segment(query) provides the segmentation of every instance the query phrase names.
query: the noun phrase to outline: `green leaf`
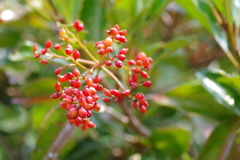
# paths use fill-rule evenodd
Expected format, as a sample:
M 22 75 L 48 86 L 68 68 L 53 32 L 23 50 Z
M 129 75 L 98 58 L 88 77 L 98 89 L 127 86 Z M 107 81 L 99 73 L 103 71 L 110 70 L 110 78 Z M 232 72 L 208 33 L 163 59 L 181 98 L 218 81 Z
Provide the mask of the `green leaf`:
M 190 133 L 186 130 L 179 128 L 160 128 L 155 130 L 154 130 L 150 139 L 151 139 L 153 144 L 156 149 L 161 151 L 173 158 L 175 158 L 181 156 L 181 154 L 187 151 L 189 147 L 190 141 Z
M 196 73 L 197 77 L 202 81 L 204 87 L 213 97 L 217 102 L 223 105 L 228 109 L 233 111 L 238 115 L 240 115 L 240 96 L 238 92 L 236 90 L 235 86 L 230 83 L 224 83 L 218 79 L 223 79 L 224 77 L 220 74 L 217 72 L 210 71 L 206 70 L 204 70 Z
M 23 85 L 22 92 L 22 96 L 27 97 L 33 97 L 45 95 L 52 94 L 54 93 L 54 84 L 56 81 L 56 79 L 52 78 L 40 78 L 28 83 L 24 86 Z
M 155 103 L 156 102 L 162 105 L 166 106 L 174 107 L 179 110 L 183 110 L 191 113 L 195 113 L 211 118 L 218 120 L 222 120 L 231 118 L 232 117 L 236 117 L 236 114 L 232 111 L 223 106 L 215 101 L 202 86 L 199 81 L 192 81 L 181 85 L 174 89 L 166 93 L 166 97 L 170 99 L 165 99 L 166 103 L 165 104 L 161 104 L 156 97 Z
M 15 53 L 9 54 L 9 59 L 12 61 L 22 61 L 28 59 L 33 59 L 33 56 L 32 47 L 34 43 L 30 41 L 26 41 L 21 44 L 20 45 L 17 49 Z
M 51 146 L 54 145 L 53 143 L 59 133 L 62 129 L 64 125 L 64 122 L 66 122 L 66 119 L 64 115 L 64 111 L 58 106 L 55 106 L 55 109 L 51 109 L 46 117 L 45 121 L 42 125 L 43 127 L 41 131 L 37 140 L 35 148 L 32 153 L 32 159 L 37 160 L 42 160 L 47 153 Z M 53 155 L 48 155 L 51 156 L 55 156 Z
M 106 28 L 105 29 L 106 21 L 105 12 L 104 8 L 104 4 L 99 3 L 102 1 L 98 0 L 93 0 L 91 1 L 85 0 L 83 5 L 83 9 L 81 13 L 81 19 L 84 23 L 85 27 L 89 32 L 88 36 L 87 34 L 87 39 L 90 40 L 98 41 L 103 39 L 104 32 L 103 32 Z
M 208 139 L 206 143 L 202 149 L 200 154 L 198 158 L 198 160 L 223 160 L 227 160 L 227 159 L 225 159 L 229 156 L 232 158 L 228 160 L 230 160 L 237 159 L 237 158 L 239 154 L 236 147 L 233 147 L 234 143 L 234 141 L 235 135 L 234 137 L 235 132 L 239 126 L 240 125 L 240 121 L 239 119 L 236 121 L 231 121 L 224 123 L 223 123 L 218 126 L 217 126 Z

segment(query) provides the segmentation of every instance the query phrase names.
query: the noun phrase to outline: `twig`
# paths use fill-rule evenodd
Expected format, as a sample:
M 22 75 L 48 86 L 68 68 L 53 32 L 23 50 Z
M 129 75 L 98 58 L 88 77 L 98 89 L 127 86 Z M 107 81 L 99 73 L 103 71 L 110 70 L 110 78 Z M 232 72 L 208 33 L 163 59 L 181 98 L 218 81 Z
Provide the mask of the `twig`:
M 76 127 L 74 125 L 70 125 L 70 123 L 68 122 L 66 122 L 63 128 L 60 132 L 50 148 L 46 154 L 44 158 L 44 160 L 56 160 L 61 150 L 65 145 L 71 137 L 73 132 Z

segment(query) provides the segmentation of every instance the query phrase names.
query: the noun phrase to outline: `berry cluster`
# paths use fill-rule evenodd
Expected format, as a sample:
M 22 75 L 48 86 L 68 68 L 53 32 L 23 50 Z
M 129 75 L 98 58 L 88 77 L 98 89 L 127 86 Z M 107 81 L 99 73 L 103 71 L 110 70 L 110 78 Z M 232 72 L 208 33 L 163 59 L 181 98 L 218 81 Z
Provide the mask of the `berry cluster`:
M 97 52 L 100 56 L 99 61 L 87 48 L 80 40 L 78 37 L 79 32 L 84 29 L 84 25 L 81 21 L 77 20 L 71 25 L 73 26 L 63 25 L 59 32 L 59 38 L 63 43 L 54 45 L 54 50 L 51 49 L 52 45 L 51 39 L 45 43 L 45 47 L 39 51 L 36 44 L 33 46 L 34 58 L 41 58 L 40 63 L 47 65 L 49 61 L 55 58 L 60 58 L 69 62 L 68 65 L 56 68 L 54 72 L 57 76 L 58 80 L 54 85 L 55 93 L 51 95 L 51 98 L 56 99 L 60 99 L 60 107 L 66 111 L 66 115 L 70 123 L 80 127 L 83 131 L 89 128 L 94 128 L 95 124 L 89 119 L 92 115 L 92 111 L 98 112 L 101 108 L 101 104 L 97 101 L 101 98 L 103 102 L 108 103 L 112 101 L 119 102 L 125 97 L 129 97 L 132 101 L 133 107 L 145 114 L 149 105 L 145 99 L 143 93 L 137 93 L 133 94 L 134 89 L 139 86 L 150 87 L 151 85 L 151 81 L 145 79 L 149 78 L 148 71 L 153 60 L 149 57 L 147 57 L 145 53 L 141 52 L 137 55 L 135 60 L 125 59 L 130 49 L 126 48 L 121 48 L 118 52 L 114 52 L 113 43 L 121 44 L 128 41 L 125 36 L 127 34 L 127 30 L 120 30 L 119 26 L 117 25 L 107 31 L 108 35 L 107 38 L 102 41 L 97 42 L 95 46 L 98 50 Z M 110 89 L 103 85 L 99 76 L 95 72 L 96 68 L 104 71 L 115 80 L 119 87 L 116 89 Z M 123 83 L 110 71 L 109 68 L 124 69 L 129 75 L 129 80 L 125 83 L 128 87 L 124 87 Z M 84 54 L 89 56 L 91 60 L 82 59 L 79 49 L 72 46 L 73 44 L 77 44 Z M 62 75 L 62 71 L 67 69 L 72 68 L 71 72 L 66 72 Z M 91 69 L 82 64 L 92 65 Z M 56 54 L 57 49 L 61 52 Z M 80 74 L 80 67 L 83 71 Z M 112 65 L 113 62 L 116 65 Z

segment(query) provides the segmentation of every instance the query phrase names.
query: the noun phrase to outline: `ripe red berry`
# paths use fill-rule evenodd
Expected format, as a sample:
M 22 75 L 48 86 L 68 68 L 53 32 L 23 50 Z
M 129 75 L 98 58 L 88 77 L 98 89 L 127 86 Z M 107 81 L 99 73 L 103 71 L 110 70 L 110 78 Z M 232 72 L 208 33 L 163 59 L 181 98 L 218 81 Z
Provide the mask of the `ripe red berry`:
M 111 66 L 112 62 L 110 60 L 106 60 L 105 63 L 106 66 Z
M 135 65 L 135 61 L 133 60 L 129 60 L 127 61 L 130 66 Z
M 58 68 L 54 70 L 54 74 L 57 75 L 61 73 L 62 69 L 60 68 Z
M 123 36 L 127 34 L 127 30 L 121 30 L 117 33 Z
M 111 47 L 107 47 L 105 51 L 108 53 L 112 53 L 113 52 L 113 48 Z
M 93 87 L 89 87 L 89 91 L 91 95 L 95 95 L 97 92 L 95 88 Z
M 82 118 L 86 117 L 88 113 L 87 112 L 84 108 L 80 108 L 78 111 L 78 113 L 79 117 L 83 117 Z
M 47 53 L 47 49 L 45 48 L 43 49 L 41 49 L 40 52 L 43 56 L 44 55 Z
M 59 44 L 55 44 L 54 47 L 57 51 L 58 50 L 61 48 L 61 45 Z
M 143 62 L 141 60 L 137 60 L 136 63 L 136 65 L 141 66 L 143 65 Z
M 98 91 L 102 91 L 103 90 L 103 86 L 101 84 L 97 84 L 96 88 L 94 88 Z
M 118 35 L 118 30 L 115 28 L 111 28 L 108 32 L 108 34 L 115 36 L 117 33 Z
M 63 99 L 66 104 L 71 104 L 73 102 L 72 98 L 68 97 L 67 97 Z
M 92 103 L 93 100 L 91 96 L 87 96 L 85 99 L 87 103 Z
M 119 54 L 118 57 L 118 59 L 122 61 L 125 60 L 126 56 L 123 54 Z
M 90 96 L 90 92 L 89 88 L 84 88 L 82 91 L 82 92 L 86 97 L 89 96 Z
M 70 108 L 68 112 L 68 113 L 70 116 L 75 117 L 78 113 L 78 109 L 76 108 Z
M 49 41 L 46 41 L 45 46 L 45 48 L 51 48 L 52 44 L 51 40 L 47 40 Z
M 102 98 L 102 100 L 106 103 L 110 103 L 112 99 L 110 98 Z
M 138 76 L 135 74 L 133 74 L 132 77 L 133 82 L 136 82 L 137 84 L 138 80 Z
M 81 24 L 79 20 L 77 20 L 73 22 L 75 23 L 73 24 L 74 28 L 78 31 L 82 31 L 84 28 L 84 24 L 82 22 Z
M 119 36 L 117 39 L 118 41 L 123 43 L 127 41 L 128 40 L 124 37 L 126 36 Z
M 106 89 L 104 89 L 104 94 L 109 97 L 111 96 L 111 94 L 110 90 Z
M 113 89 L 112 91 L 111 89 L 111 94 L 117 97 L 118 97 L 120 93 L 117 89 Z
M 87 129 L 87 125 L 82 125 L 81 128 L 82 131 L 86 131 Z
M 72 49 L 73 49 L 71 45 L 69 44 L 68 44 L 65 49 L 65 52 L 67 55 L 71 55 L 72 53 Z
M 62 82 L 66 82 L 67 81 L 66 77 L 62 75 L 58 75 L 58 81 Z
M 143 86 L 147 87 L 151 87 L 152 83 L 151 81 L 145 81 L 143 84 Z
M 72 53 L 74 54 L 72 55 L 75 60 L 79 58 L 80 56 L 80 54 L 78 50 L 76 50 Z
M 98 75 L 96 75 L 93 80 L 94 83 L 99 83 L 100 81 L 100 79 Z
M 97 95 L 96 94 L 92 95 L 93 102 L 94 101 L 96 101 L 100 99 L 101 98 Z
M 35 52 L 34 57 L 36 59 L 40 57 L 40 54 L 36 53 Z
M 58 82 L 57 81 L 54 85 L 55 91 L 58 92 L 62 90 L 61 84 Z
M 59 93 L 55 93 L 50 96 L 52 99 L 58 99 L 61 95 Z
M 145 59 L 143 62 L 143 64 L 144 68 L 145 68 L 149 67 L 150 63 L 148 59 Z
M 138 68 L 134 68 L 133 71 L 133 72 L 137 74 L 141 72 L 142 71 Z
M 81 76 L 80 75 L 80 71 L 75 67 L 72 72 L 75 77 Z
M 98 52 L 99 55 L 105 55 L 106 54 L 106 50 L 104 49 L 99 49 Z
M 126 55 L 128 53 L 129 49 L 127 48 L 123 48 L 119 51 L 119 55 L 120 54 Z
M 93 122 L 89 121 L 91 122 L 88 122 L 87 126 L 90 128 L 95 128 L 96 126 Z
M 73 78 L 73 74 L 70 72 L 69 72 L 64 75 L 67 80 L 71 80 Z
M 141 106 L 139 110 L 141 110 L 139 111 L 144 114 L 148 111 L 147 110 L 145 106 Z
M 139 109 L 139 101 L 134 101 L 133 103 L 133 107 L 137 109 L 138 107 Z
M 141 76 L 144 78 L 149 78 L 149 76 L 147 72 L 143 71 L 141 71 Z
M 149 105 L 147 101 L 143 99 L 141 100 L 140 100 L 139 104 L 143 106 L 148 107 Z
M 48 63 L 48 60 L 47 59 L 43 59 L 39 61 L 41 62 L 39 63 L 41 63 L 45 65 L 49 64 Z
M 86 101 L 84 97 L 80 97 L 78 101 L 79 105 L 82 107 L 84 107 L 86 105 Z
M 115 65 L 117 68 L 121 68 L 123 64 L 120 60 L 116 60 L 115 63 Z
M 67 108 L 69 104 L 67 104 L 64 102 L 60 102 L 59 104 L 62 109 L 67 109 Z
M 128 89 L 123 91 L 124 96 L 127 96 L 132 92 Z

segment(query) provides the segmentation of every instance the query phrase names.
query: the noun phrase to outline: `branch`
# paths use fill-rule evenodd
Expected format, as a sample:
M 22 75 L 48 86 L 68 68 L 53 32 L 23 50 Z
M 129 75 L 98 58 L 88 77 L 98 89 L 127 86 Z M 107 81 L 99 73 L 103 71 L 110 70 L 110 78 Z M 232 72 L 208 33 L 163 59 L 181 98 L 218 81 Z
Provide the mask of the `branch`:
M 61 150 L 69 140 L 71 137 L 73 132 L 76 127 L 73 125 L 72 125 L 68 122 L 66 122 L 63 128 L 60 132 L 50 148 L 49 149 L 44 158 L 44 160 L 56 160 Z

